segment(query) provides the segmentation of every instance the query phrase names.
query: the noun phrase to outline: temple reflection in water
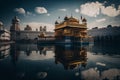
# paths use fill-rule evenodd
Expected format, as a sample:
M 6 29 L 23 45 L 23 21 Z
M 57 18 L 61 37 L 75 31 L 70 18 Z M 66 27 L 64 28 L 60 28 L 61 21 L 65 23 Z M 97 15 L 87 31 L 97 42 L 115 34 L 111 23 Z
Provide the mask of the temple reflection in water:
M 83 68 L 84 67 L 87 65 L 87 51 L 85 47 L 73 47 L 75 46 L 71 47 L 67 47 L 63 46 L 65 47 L 61 46 L 63 47 L 59 46 L 56 46 L 55 49 L 55 62 L 56 64 L 60 63 L 63 64 L 63 65 L 65 69 L 73 69 L 80 66 L 80 64 Z
M 9 45 L 4 45 L 0 46 L 0 80 L 9 80 L 7 79 L 14 80 L 59 80 L 104 80 L 120 80 L 120 69 L 119 58 L 120 60 L 119 51 L 118 47 L 111 47 L 111 45 L 102 45 L 82 46 L 70 46 L 68 45 L 64 46 L 46 45 L 26 44 L 13 44 Z
M 0 46 L 0 59 L 3 59 L 9 56 L 10 47 L 9 43 L 8 45 L 4 45 Z

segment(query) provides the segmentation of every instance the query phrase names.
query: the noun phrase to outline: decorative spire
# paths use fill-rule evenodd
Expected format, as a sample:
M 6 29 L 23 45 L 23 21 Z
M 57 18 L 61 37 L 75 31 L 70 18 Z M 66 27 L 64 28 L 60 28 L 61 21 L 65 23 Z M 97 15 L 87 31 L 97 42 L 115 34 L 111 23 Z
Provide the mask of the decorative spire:
M 57 20 L 56 20 L 55 24 L 59 24 Z
M 83 19 L 81 15 L 81 21 Z
M 65 21 L 68 20 L 67 14 L 64 19 Z
M 71 18 L 73 18 L 72 12 L 71 14 Z
M 84 18 L 83 17 L 82 22 L 86 22 L 88 21 Z

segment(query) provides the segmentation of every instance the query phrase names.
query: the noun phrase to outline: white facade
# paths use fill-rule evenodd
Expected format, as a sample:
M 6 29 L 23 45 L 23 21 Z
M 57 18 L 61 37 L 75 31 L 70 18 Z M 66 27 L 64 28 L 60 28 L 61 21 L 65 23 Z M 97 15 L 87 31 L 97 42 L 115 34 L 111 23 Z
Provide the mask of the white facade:
M 47 36 L 54 36 L 54 32 L 48 32 L 34 31 L 17 31 L 16 34 L 16 40 L 26 40 L 30 39 L 31 40 L 38 39 L 38 36 L 42 33 L 44 33 L 46 37 Z
M 96 28 L 94 29 L 88 30 L 88 35 L 92 36 L 93 37 L 100 36 L 98 37 L 105 36 L 116 36 L 120 35 L 120 27 L 107 27 L 105 28 L 99 28 L 101 29 Z
M 0 32 L 0 40 L 3 41 L 9 41 L 10 39 L 10 32 L 8 30 L 4 29 L 5 30 L 0 30 L 1 34 Z

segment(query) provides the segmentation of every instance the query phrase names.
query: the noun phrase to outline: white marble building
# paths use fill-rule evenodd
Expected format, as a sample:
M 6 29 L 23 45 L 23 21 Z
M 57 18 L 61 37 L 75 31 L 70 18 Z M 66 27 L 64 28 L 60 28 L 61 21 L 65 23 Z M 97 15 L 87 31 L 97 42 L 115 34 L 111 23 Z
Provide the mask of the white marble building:
M 88 34 L 91 36 L 95 37 L 96 36 L 102 37 L 103 36 L 119 36 L 120 34 L 120 26 L 114 26 L 114 27 L 110 25 L 109 25 L 105 28 L 97 28 L 97 27 L 90 30 L 88 30 Z
M 39 31 L 17 31 L 16 34 L 16 40 L 26 40 L 31 39 L 29 40 L 34 40 L 40 38 L 38 36 L 42 33 L 44 32 Z M 55 34 L 52 32 L 45 32 L 44 31 L 45 36 L 53 36 Z
M 109 25 L 105 28 L 97 28 L 97 27 L 90 30 L 88 30 L 88 35 L 92 36 L 94 39 L 95 40 L 114 40 L 119 41 L 120 39 L 120 26 L 113 26 Z
M 0 23 L 0 41 L 10 41 L 10 31 L 9 31 L 3 27 L 3 23 L 1 21 Z
M 19 23 L 20 21 L 21 20 L 16 17 L 15 16 L 13 20 L 12 18 L 12 26 L 10 28 L 11 36 L 11 40 L 32 40 L 39 39 L 38 35 L 39 37 L 41 34 L 45 34 L 43 35 L 47 37 L 47 36 L 51 37 L 49 36 L 54 36 L 54 32 L 47 32 L 47 27 L 45 26 L 40 26 L 38 31 L 38 29 L 35 30 L 37 31 L 33 31 L 31 27 L 32 26 L 26 25 L 27 26 L 23 29 L 25 30 L 20 30 L 20 24 Z

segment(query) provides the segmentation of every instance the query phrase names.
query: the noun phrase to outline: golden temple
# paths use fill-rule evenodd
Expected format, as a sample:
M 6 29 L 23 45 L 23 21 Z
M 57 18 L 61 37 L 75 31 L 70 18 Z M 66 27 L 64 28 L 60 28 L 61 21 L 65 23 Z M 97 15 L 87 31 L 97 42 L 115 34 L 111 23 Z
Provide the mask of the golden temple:
M 87 20 L 85 18 L 81 18 L 81 21 L 73 17 L 74 16 L 68 17 L 67 16 L 63 19 L 65 20 L 61 22 L 56 21 L 55 24 L 55 36 L 56 40 L 60 40 L 64 42 L 74 42 L 78 41 L 78 42 L 82 41 L 87 38 L 88 38 L 87 31 Z

